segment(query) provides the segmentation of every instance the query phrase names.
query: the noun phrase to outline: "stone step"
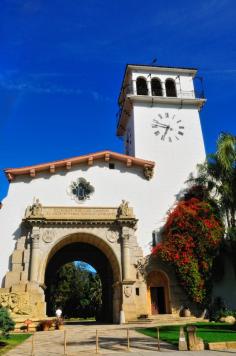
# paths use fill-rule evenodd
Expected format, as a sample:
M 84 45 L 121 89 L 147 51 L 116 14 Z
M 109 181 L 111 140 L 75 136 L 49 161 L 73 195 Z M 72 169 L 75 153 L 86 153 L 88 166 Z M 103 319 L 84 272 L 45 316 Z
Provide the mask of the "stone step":
M 126 323 L 130 324 L 145 324 L 152 323 L 153 320 L 151 319 L 146 318 L 144 319 L 137 319 L 131 320 Z

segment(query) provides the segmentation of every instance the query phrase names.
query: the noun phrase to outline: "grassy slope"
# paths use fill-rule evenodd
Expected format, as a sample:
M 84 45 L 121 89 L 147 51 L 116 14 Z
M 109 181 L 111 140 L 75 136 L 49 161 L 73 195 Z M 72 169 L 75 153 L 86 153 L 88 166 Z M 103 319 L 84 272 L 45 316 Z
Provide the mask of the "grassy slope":
M 195 325 L 197 328 L 197 335 L 205 342 L 234 341 L 236 341 L 236 327 L 228 324 L 216 323 L 196 323 L 190 325 Z M 178 345 L 179 331 L 180 325 L 175 325 L 171 326 L 166 326 L 160 327 L 160 339 L 175 345 Z M 157 337 L 157 333 L 156 328 L 143 328 L 141 329 L 137 329 L 139 332 L 152 337 Z
M 8 337 L 10 338 L 5 338 L 1 337 L 0 340 L 0 355 L 2 355 L 6 352 L 13 348 L 17 345 L 21 343 L 31 336 L 31 334 L 12 334 Z

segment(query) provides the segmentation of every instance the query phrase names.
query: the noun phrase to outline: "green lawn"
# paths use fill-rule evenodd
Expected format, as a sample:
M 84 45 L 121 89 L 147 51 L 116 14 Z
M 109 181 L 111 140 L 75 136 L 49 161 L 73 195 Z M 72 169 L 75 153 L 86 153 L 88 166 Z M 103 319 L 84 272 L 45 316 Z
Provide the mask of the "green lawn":
M 13 348 L 17 345 L 21 343 L 31 336 L 31 334 L 10 334 L 9 338 L 0 337 L 0 355 L 2 355 L 6 352 Z
M 191 324 L 197 326 L 197 335 L 204 340 L 203 341 L 207 343 L 211 342 L 230 341 L 236 341 L 236 326 L 227 324 L 217 323 L 210 323 L 199 323 Z M 164 326 L 160 327 L 160 339 L 169 343 L 176 345 L 178 345 L 179 331 L 180 325 L 171 325 L 169 326 Z M 153 328 L 141 328 L 135 329 L 139 332 L 152 337 L 157 337 L 157 329 L 152 327 Z

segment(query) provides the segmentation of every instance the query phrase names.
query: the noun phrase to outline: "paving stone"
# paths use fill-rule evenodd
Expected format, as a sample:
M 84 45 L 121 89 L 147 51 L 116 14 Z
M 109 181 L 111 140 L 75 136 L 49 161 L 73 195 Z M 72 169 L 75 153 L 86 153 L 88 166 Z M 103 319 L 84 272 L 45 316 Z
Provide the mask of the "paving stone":
M 67 343 L 66 356 L 85 355 L 96 356 L 96 330 L 98 330 L 99 342 L 99 354 L 107 356 L 127 356 L 133 353 L 136 356 L 149 356 L 158 355 L 157 340 L 139 333 L 129 326 L 130 344 L 130 352 L 127 352 L 127 326 L 113 325 L 81 325 L 68 325 L 65 327 Z M 35 333 L 35 339 L 34 356 L 57 356 L 64 355 L 64 331 L 53 331 L 39 332 Z M 32 345 L 32 337 L 6 354 L 8 356 L 23 356 L 31 355 Z M 229 351 L 208 351 L 196 352 L 184 351 L 184 356 L 200 356 L 204 355 L 215 356 L 224 356 L 231 355 L 235 352 L 231 350 Z M 161 352 L 168 356 L 180 355 L 181 352 L 176 350 L 173 346 L 164 342 L 160 342 Z

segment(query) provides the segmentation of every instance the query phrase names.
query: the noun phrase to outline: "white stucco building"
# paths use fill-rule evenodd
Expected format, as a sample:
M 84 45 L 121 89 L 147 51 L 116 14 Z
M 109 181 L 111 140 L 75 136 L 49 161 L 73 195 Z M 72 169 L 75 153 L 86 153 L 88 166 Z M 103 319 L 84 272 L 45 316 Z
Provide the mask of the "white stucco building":
M 36 311 L 31 307 L 20 312 L 36 316 L 45 314 L 44 293 L 47 266 L 59 250 L 76 243 L 79 251 L 81 244 L 94 246 L 103 253 L 111 265 L 110 282 L 114 287 L 105 298 L 113 300 L 109 308 L 113 308 L 113 322 L 118 321 L 120 310 L 124 309 L 127 319 L 135 318 L 142 314 L 154 313 L 160 309 L 165 313 L 177 312 L 181 304 L 181 298 L 174 300 L 174 295 L 177 287 L 167 272 L 156 268 L 156 287 L 141 276 L 139 267 L 142 257 L 150 253 L 153 236 L 158 237 L 158 231 L 163 225 L 168 210 L 172 207 L 190 174 L 195 172 L 197 164 L 205 160 L 205 152 L 199 113 L 206 100 L 201 93 L 195 91 L 194 82 L 197 70 L 192 68 L 182 68 L 136 65 L 127 65 L 118 101 L 120 109 L 117 126 L 117 135 L 124 138 L 124 154 L 106 151 L 40 164 L 29 163 L 28 167 L 7 169 L 5 173 L 10 183 L 8 195 L 3 201 L 3 206 L 0 212 L 1 237 L 0 242 L 0 278 L 2 282 L 1 293 L 11 298 L 12 292 L 18 301 L 18 305 L 33 305 L 29 295 L 34 290 L 39 296 L 34 298 L 41 304 Z M 84 253 L 83 258 L 99 269 L 99 263 L 88 258 Z M 151 266 L 147 273 L 155 272 L 155 266 Z M 155 303 L 158 293 L 162 301 Z M 22 294 L 27 301 L 21 302 Z

